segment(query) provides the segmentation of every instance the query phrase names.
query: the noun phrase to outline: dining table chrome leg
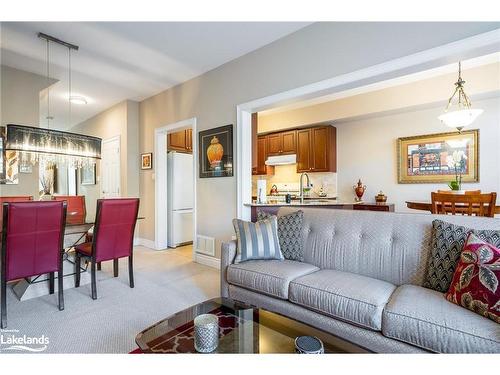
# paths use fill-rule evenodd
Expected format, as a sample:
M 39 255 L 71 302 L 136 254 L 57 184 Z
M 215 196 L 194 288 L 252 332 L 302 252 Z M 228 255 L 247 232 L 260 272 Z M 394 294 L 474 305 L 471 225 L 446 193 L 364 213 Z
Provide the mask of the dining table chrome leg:
M 63 283 L 63 275 L 62 266 L 61 268 L 58 272 L 58 299 L 59 309 L 60 311 L 64 310 L 64 301 L 63 288 L 64 290 Z

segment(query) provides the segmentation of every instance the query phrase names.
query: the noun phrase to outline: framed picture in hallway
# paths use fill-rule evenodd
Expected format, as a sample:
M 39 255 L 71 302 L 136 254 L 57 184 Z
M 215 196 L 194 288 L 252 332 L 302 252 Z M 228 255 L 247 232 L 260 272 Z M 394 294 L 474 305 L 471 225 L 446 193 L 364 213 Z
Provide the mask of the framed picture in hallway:
M 468 131 L 425 135 L 408 137 L 398 139 L 398 180 L 399 184 L 410 183 L 448 183 L 458 174 L 462 175 L 462 182 L 479 182 L 479 130 L 470 130 Z
M 199 154 L 199 164 L 200 178 L 223 177 L 228 177 L 233 176 L 233 124 L 199 132 L 199 143 L 200 147 Z
M 143 170 L 152 169 L 152 153 L 145 153 L 141 154 L 141 169 Z
M 80 169 L 80 181 L 81 185 L 95 185 L 96 183 L 96 165 L 94 164 L 95 165 L 85 166 Z

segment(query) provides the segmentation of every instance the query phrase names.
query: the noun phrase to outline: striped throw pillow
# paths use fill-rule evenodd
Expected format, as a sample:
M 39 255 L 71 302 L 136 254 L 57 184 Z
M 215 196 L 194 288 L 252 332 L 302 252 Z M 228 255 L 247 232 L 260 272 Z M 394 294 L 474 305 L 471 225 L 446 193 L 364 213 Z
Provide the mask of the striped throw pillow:
M 237 241 L 237 254 L 234 263 L 238 263 L 250 260 L 266 260 L 275 259 L 282 260 L 284 259 L 280 249 L 277 230 L 277 218 L 274 216 L 271 218 L 254 223 L 236 219 L 233 220 L 233 225 L 236 233 Z

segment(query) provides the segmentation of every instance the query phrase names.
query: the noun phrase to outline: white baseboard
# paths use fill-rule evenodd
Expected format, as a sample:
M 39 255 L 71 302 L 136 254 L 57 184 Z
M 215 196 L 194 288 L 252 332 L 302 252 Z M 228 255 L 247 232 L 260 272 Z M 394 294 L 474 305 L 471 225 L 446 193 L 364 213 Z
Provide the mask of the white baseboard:
M 155 250 L 157 250 L 154 241 L 138 237 L 135 237 L 134 242 L 134 246 L 142 246 Z
M 220 259 L 202 254 L 196 253 L 195 256 L 195 262 L 208 266 L 213 268 L 220 269 Z

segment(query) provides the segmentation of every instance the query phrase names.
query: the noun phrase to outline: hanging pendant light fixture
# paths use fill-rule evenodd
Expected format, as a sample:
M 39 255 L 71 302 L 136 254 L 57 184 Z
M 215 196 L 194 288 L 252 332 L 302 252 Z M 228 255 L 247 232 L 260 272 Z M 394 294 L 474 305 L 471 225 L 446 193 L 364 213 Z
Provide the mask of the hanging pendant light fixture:
M 483 111 L 482 109 L 472 109 L 470 100 L 464 90 L 465 81 L 461 78 L 461 62 L 459 62 L 458 80 L 455 84 L 455 90 L 452 96 L 449 98 L 445 113 L 439 116 L 438 119 L 448 127 L 455 128 L 460 132 L 465 127 L 473 123 L 474 121 Z
M 18 152 L 21 165 L 41 163 L 46 165 L 55 164 L 61 164 L 76 168 L 94 165 L 101 156 L 101 138 L 74 133 L 51 129 L 50 124 L 52 117 L 50 111 L 50 88 L 47 86 L 47 127 L 45 128 L 13 124 L 7 124 L 7 130 L 5 150 Z M 68 106 L 68 125 L 71 125 L 71 105 L 73 96 L 71 94 L 72 85 L 71 66 L 71 50 L 79 50 L 78 46 L 68 43 L 43 33 L 39 33 L 38 37 L 46 40 L 47 47 L 47 82 L 50 82 L 50 43 L 54 42 L 68 48 L 69 83 Z

